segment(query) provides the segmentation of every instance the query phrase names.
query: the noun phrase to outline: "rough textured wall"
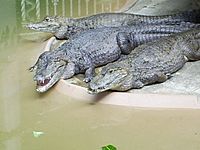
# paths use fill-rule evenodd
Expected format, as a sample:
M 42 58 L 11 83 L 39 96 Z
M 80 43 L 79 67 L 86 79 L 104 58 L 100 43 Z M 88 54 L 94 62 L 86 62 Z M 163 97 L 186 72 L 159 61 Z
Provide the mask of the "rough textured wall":
M 177 12 L 190 9 L 196 8 L 200 8 L 200 0 L 163 0 L 130 0 L 126 3 L 128 4 L 121 10 L 123 11 L 131 13 L 145 14 L 148 15 L 163 15 Z

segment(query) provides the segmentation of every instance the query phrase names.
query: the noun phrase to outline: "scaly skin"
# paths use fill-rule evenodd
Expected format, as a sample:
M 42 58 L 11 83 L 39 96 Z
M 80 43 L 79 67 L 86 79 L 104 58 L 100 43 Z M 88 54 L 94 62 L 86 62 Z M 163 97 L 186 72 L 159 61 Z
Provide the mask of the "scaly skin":
M 133 88 L 141 88 L 146 85 L 151 84 L 158 82 L 164 82 L 169 78 L 171 74 L 181 69 L 188 60 L 200 60 L 200 29 L 196 30 L 193 30 L 178 34 L 170 37 L 166 37 L 159 40 L 142 45 L 138 47 L 129 55 L 125 56 L 122 60 L 111 63 L 101 68 L 101 72 L 95 76 L 89 84 L 89 93 L 99 93 L 108 90 L 126 91 Z
M 88 29 L 94 29 L 104 27 L 117 27 L 129 25 L 146 24 L 179 24 L 182 22 L 200 23 L 200 10 L 191 10 L 193 11 L 188 11 L 176 14 L 171 15 L 159 16 L 149 16 L 132 14 L 124 13 L 106 13 L 98 14 L 86 17 L 75 19 L 71 18 L 57 17 L 47 17 L 43 20 L 42 21 L 37 23 L 33 23 L 26 25 L 27 28 L 32 29 L 38 31 L 46 32 L 50 32 L 54 34 L 58 39 L 68 39 L 74 35 Z
M 62 76 L 64 72 L 67 62 L 61 59 L 57 59 L 50 51 L 47 51 L 40 55 L 35 65 L 28 70 L 32 71 L 36 70 L 35 74 L 34 79 L 37 83 L 37 88 L 35 89 L 39 92 L 44 92 L 47 90 L 47 86 L 49 88 L 53 86 Z M 48 64 L 48 65 L 45 64 L 49 63 Z
M 114 28 L 105 28 L 107 27 L 86 31 L 83 32 L 79 35 L 75 36 L 54 51 L 44 52 L 39 58 L 37 62 L 31 69 L 32 70 L 36 69 L 36 73 L 34 79 L 37 83 L 37 91 L 42 92 L 46 91 L 52 86 L 61 78 L 67 79 L 78 73 L 85 73 L 85 81 L 89 82 L 93 76 L 94 72 L 94 68 L 114 61 L 118 59 L 123 54 L 128 54 L 137 46 L 147 42 L 152 41 L 164 36 L 168 36 L 171 34 L 183 31 L 189 29 L 178 26 L 164 26 L 148 25 L 148 26 L 141 28 L 141 26 L 128 27 Z M 148 28 L 152 28 L 151 32 Z

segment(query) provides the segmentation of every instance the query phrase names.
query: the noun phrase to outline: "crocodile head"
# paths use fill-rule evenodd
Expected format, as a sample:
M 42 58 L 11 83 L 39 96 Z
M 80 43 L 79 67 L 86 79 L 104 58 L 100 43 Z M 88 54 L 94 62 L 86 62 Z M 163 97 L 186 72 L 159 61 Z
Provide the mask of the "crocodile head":
M 50 53 L 49 51 L 47 52 L 45 52 L 40 55 L 35 65 L 28 70 L 32 71 L 35 70 L 34 81 L 36 81 L 37 85 L 36 90 L 39 92 L 44 92 L 51 88 L 55 83 L 59 81 L 59 80 L 62 76 L 64 72 L 64 70 L 66 66 L 67 62 L 62 59 L 58 58 L 59 57 L 54 57 L 54 56 L 51 51 Z
M 58 31 L 62 25 L 64 21 L 64 18 L 62 17 L 53 16 L 49 16 L 45 17 L 41 22 L 34 23 L 31 23 L 24 26 L 30 29 L 43 32 L 47 32 L 54 33 Z M 66 19 L 65 20 L 66 22 Z
M 116 89 L 120 86 L 128 75 L 128 71 L 125 68 L 118 66 L 110 64 L 104 66 L 100 72 L 93 78 L 89 84 L 89 86 L 88 90 L 90 94 L 94 94 L 98 93 L 112 89 Z

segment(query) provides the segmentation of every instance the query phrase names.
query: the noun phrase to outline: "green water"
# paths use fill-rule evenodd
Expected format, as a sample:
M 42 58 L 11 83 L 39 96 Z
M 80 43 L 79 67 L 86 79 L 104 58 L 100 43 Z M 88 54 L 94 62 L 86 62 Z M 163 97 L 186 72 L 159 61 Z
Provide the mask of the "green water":
M 59 93 L 54 88 L 45 94 L 40 95 L 35 90 L 35 84 L 32 79 L 32 74 L 27 70 L 35 61 L 38 56 L 43 50 L 45 42 L 37 43 L 23 40 L 17 35 L 23 32 L 29 32 L 21 27 L 23 23 L 37 20 L 36 10 L 31 10 L 24 21 L 21 14 L 21 1 L 7 0 L 5 1 L 1 0 L 0 11 L 0 80 L 0 150 L 92 150 L 100 150 L 102 146 L 109 144 L 113 144 L 120 150 L 200 150 L 200 110 L 186 110 L 182 109 L 176 110 L 141 109 L 137 108 L 115 106 L 99 104 L 92 105 L 87 101 L 83 101 L 75 100 Z M 101 10 L 102 2 L 105 9 L 104 11 L 109 11 L 110 5 L 109 1 L 97 1 L 97 10 Z M 78 16 L 78 7 L 72 9 L 75 11 L 70 15 L 69 5 L 69 1 L 66 1 L 66 16 Z M 46 15 L 45 1 L 41 2 L 40 19 Z M 92 14 L 94 6 L 92 1 L 88 6 L 88 13 Z M 53 15 L 54 11 L 53 4 L 49 2 L 49 14 Z M 82 4 L 81 15 L 86 15 L 86 4 Z M 62 9 L 61 0 L 58 5 L 57 12 L 61 16 L 63 12 L 59 10 Z M 41 136 L 37 137 L 33 136 L 33 131 L 42 132 Z M 114 0 L 112 0 L 112 10 L 114 11 L 117 7 Z M 26 5 L 27 10 L 31 8 L 30 2 Z M 122 7 L 125 1 L 120 1 L 120 7 Z M 73 3 L 79 3 L 74 0 Z

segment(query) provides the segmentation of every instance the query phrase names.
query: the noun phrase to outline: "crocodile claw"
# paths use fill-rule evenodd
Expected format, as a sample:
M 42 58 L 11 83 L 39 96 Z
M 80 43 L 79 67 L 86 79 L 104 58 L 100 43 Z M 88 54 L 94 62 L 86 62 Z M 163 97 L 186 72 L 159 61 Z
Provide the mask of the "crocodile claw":
M 30 72 L 33 72 L 35 68 L 35 66 L 33 66 L 28 69 Z
M 83 80 L 84 82 L 89 83 L 92 79 L 94 77 L 90 76 L 92 77 L 85 77 Z
M 84 78 L 83 81 L 87 83 L 91 81 L 91 79 L 89 78 Z
M 95 91 L 89 88 L 88 90 L 87 88 L 87 93 L 93 95 L 97 94 L 95 92 Z

